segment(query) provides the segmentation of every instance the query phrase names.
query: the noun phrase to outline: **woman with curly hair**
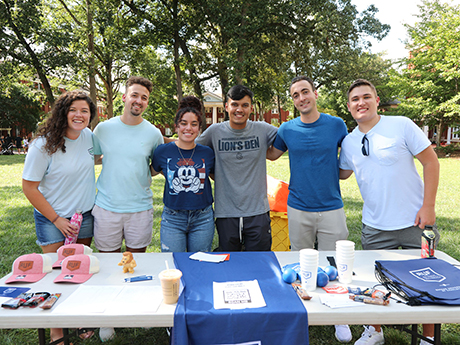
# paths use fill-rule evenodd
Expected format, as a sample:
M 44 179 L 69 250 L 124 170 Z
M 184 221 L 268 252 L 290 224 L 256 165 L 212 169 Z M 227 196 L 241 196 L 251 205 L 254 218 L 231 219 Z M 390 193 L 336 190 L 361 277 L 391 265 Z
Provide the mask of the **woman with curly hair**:
M 31 144 L 25 162 L 23 174 L 23 192 L 34 207 L 34 214 L 37 237 L 37 244 L 41 246 L 43 253 L 56 252 L 59 247 L 63 245 L 65 238 L 72 234 L 74 230 L 70 223 L 70 219 L 77 209 L 82 210 L 83 220 L 77 242 L 90 246 L 93 234 L 93 218 L 91 214 L 95 197 L 95 183 L 92 133 L 87 127 L 89 123 L 96 115 L 96 107 L 86 93 L 79 91 L 72 91 L 63 95 L 57 100 L 51 115 L 43 126 L 39 129 L 37 137 Z
M 43 253 L 56 252 L 58 248 L 64 244 L 64 239 L 76 231 L 70 223 L 70 219 L 77 209 L 82 210 L 83 220 L 77 241 L 90 247 L 93 235 L 93 217 L 91 213 L 95 198 L 95 181 L 92 133 L 87 127 L 89 123 L 96 115 L 96 107 L 87 94 L 77 90 L 62 95 L 56 102 L 51 115 L 37 133 L 37 137 L 30 145 L 24 166 L 22 186 L 25 195 L 34 207 L 34 214 L 37 239 L 37 244 L 41 246 Z M 62 338 L 62 329 L 51 329 L 50 336 L 52 341 Z M 84 338 L 91 336 L 92 332 L 82 334 Z

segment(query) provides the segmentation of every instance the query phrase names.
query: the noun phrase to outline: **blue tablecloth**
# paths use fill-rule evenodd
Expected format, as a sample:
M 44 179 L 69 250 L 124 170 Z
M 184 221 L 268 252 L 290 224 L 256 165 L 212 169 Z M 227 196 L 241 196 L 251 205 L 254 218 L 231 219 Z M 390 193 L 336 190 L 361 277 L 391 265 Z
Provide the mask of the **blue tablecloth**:
M 280 267 L 273 252 L 231 252 L 229 261 L 218 263 L 201 262 L 189 259 L 190 253 L 173 253 L 176 267 L 183 272 L 182 281 L 185 287 L 179 298 L 174 317 L 174 326 L 171 339 L 172 345 L 195 345 L 236 344 L 245 343 L 266 345 L 295 344 L 308 344 L 308 326 L 307 313 L 301 301 L 291 286 L 282 280 Z M 266 303 L 266 307 L 237 310 L 223 309 L 217 310 L 213 308 L 213 282 L 246 281 L 255 279 L 258 281 Z

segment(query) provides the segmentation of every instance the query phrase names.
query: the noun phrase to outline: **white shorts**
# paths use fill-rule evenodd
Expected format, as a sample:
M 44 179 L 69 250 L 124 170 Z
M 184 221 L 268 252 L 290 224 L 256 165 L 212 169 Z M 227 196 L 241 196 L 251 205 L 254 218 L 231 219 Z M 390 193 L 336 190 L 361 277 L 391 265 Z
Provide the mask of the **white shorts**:
M 117 213 L 109 211 L 95 205 L 92 211 L 94 218 L 94 242 L 97 249 L 101 251 L 114 251 L 120 249 L 124 238 L 126 246 L 133 249 L 137 249 L 146 247 L 150 244 L 152 239 L 153 217 L 153 208 L 148 210 L 134 213 Z
M 343 208 L 331 211 L 317 212 L 309 212 L 296 209 L 288 206 L 288 221 L 289 235 L 292 251 L 298 251 L 305 248 L 314 248 L 316 240 L 318 244 L 318 250 L 335 250 L 335 242 L 339 240 L 346 240 L 348 236 L 348 231 L 346 223 L 346 217 Z

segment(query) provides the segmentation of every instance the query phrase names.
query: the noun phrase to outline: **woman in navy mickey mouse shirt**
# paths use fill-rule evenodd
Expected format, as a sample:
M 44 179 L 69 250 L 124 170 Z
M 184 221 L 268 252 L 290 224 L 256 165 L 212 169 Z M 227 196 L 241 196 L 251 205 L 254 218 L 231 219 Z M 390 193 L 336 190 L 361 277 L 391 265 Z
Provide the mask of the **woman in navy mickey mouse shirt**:
M 163 199 L 164 205 L 161 224 L 161 246 L 162 252 L 185 252 L 210 251 L 214 234 L 214 218 L 212 190 L 209 178 L 214 169 L 214 153 L 212 149 L 206 146 L 195 144 L 195 139 L 199 134 L 202 122 L 201 105 L 200 101 L 194 96 L 188 96 L 183 99 L 175 118 L 175 125 L 178 136 L 177 141 L 161 145 L 155 150 L 152 165 L 154 175 L 161 172 L 165 177 L 165 183 Z

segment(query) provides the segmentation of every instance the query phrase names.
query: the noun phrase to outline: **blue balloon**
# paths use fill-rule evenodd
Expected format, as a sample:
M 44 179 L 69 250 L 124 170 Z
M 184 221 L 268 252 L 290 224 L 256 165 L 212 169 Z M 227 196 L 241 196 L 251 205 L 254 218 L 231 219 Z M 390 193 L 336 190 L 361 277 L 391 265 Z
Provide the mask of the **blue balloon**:
M 324 272 L 328 275 L 330 281 L 336 280 L 338 275 L 338 273 L 337 269 L 333 266 L 328 266 L 324 268 Z
M 297 274 L 293 269 L 289 268 L 288 268 L 284 270 L 282 274 L 283 280 L 287 283 L 293 283 L 297 278 Z
M 329 282 L 329 278 L 327 274 L 324 272 L 319 272 L 317 275 L 317 285 L 318 287 L 322 287 L 326 286 Z

